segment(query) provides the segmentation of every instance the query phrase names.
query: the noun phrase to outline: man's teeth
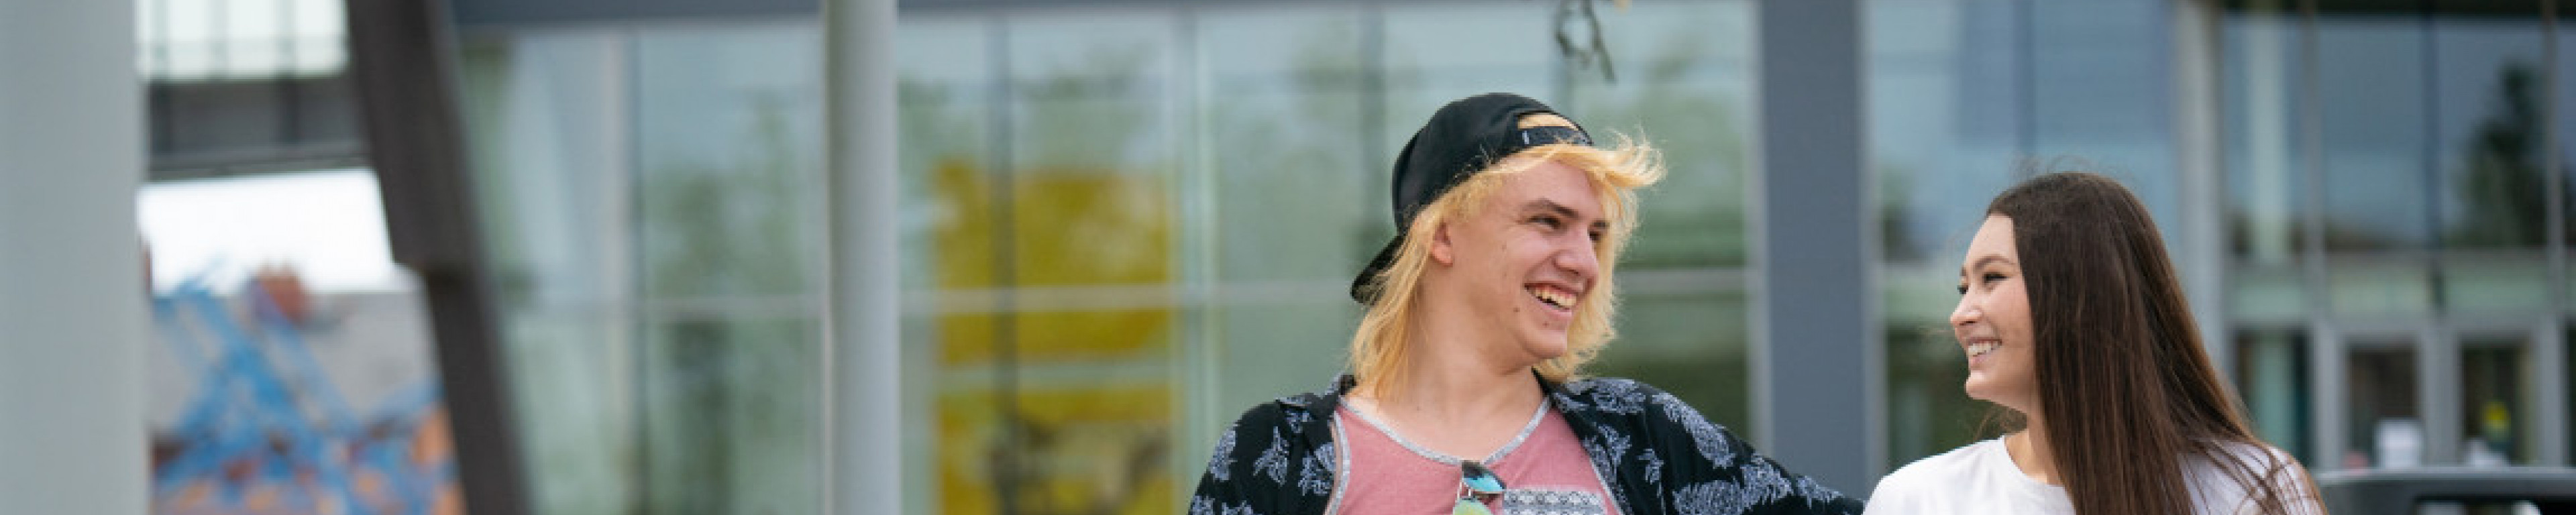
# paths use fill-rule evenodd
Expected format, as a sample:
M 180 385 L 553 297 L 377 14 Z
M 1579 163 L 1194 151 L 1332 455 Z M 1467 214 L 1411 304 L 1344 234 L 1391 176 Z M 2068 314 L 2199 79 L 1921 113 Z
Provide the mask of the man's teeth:
M 1971 358 L 1983 355 L 1994 350 L 2000 346 L 2000 343 L 1988 342 L 1966 345 L 1966 353 Z
M 1557 308 L 1570 308 L 1574 301 L 1571 295 L 1565 292 L 1549 288 L 1531 288 L 1527 290 L 1539 300 Z

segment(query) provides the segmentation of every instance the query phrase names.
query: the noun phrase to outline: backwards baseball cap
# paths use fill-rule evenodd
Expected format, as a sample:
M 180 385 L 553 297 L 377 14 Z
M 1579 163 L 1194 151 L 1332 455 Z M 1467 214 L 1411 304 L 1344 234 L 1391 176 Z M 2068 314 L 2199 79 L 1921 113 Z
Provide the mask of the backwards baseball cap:
M 1349 292 L 1354 300 L 1364 305 L 1374 304 L 1379 295 L 1379 275 L 1393 263 L 1411 225 L 1420 211 L 1457 185 L 1500 160 L 1523 150 L 1549 144 L 1592 145 L 1590 138 L 1578 127 L 1546 126 L 1519 128 L 1520 119 L 1530 114 L 1559 114 L 1539 101 L 1510 93 L 1488 93 L 1454 101 L 1440 108 L 1398 153 L 1393 172 L 1393 213 L 1396 224 L 1395 237 L 1383 247 L 1353 281 Z

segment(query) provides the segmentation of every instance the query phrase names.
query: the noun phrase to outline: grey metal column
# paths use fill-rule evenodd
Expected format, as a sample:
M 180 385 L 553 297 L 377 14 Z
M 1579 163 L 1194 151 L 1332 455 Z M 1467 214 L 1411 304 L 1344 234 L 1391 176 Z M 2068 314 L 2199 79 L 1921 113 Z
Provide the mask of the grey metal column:
M 847 514 L 902 513 L 901 385 L 898 296 L 898 151 L 895 50 L 896 0 L 828 0 L 824 6 L 829 171 L 829 279 L 827 373 L 832 385 L 827 394 L 829 459 L 825 476 L 827 513 Z
M 2461 449 L 2465 436 L 2464 412 L 2462 407 L 2463 373 L 2462 342 L 2455 327 L 2457 322 L 2437 315 L 2434 322 L 2419 329 L 2415 344 L 2416 360 L 2418 416 L 2423 428 L 2422 464 L 2427 465 L 2459 465 L 2464 461 Z
M 53 0 L 0 0 L 0 81 L 0 357 L 0 463 L 0 514 L 144 514 L 148 508 L 143 355 L 149 328 L 143 258 L 134 199 L 144 174 L 146 149 L 133 2 L 65 2 Z
M 2341 457 L 2350 449 L 2354 435 L 2347 434 L 2345 419 L 2350 415 L 2347 372 L 2349 364 L 2348 339 L 2333 318 L 2333 299 L 2329 296 L 2326 252 L 2324 194 L 2327 182 L 2324 164 L 2322 85 L 2318 65 L 2317 0 L 2296 0 L 2298 14 L 2297 37 L 2298 68 L 2296 73 L 2299 165 L 2301 207 L 2299 237 L 2305 244 L 2300 253 L 2303 295 L 2307 309 L 2311 342 L 2309 355 L 2311 404 L 2312 460 L 2306 464 L 2314 473 L 2343 469 Z
M 1872 177 L 1866 172 L 1863 116 L 1862 29 L 1858 0 L 1770 0 L 1758 4 L 1761 172 L 1752 177 L 1751 220 L 1755 298 L 1752 321 L 1753 435 L 1762 451 L 1828 485 L 1859 496 L 1868 492 L 1884 460 L 1882 332 L 1877 314 L 1876 270 L 1878 239 Z
M 2203 345 L 2225 384 L 2233 386 L 2237 366 L 2234 342 L 2226 319 L 2228 294 L 2227 202 L 2224 187 L 2220 110 L 2222 100 L 2217 76 L 2220 61 L 2218 6 L 2189 1 L 2170 3 L 2173 40 L 2174 94 L 2176 110 L 2174 130 L 2181 205 L 2177 231 L 2170 236 L 2186 292 Z
M 2348 352 L 2344 335 L 2336 331 L 2323 315 L 2311 315 L 2311 344 L 2308 359 L 2311 373 L 2308 388 L 2314 397 L 2309 406 L 2313 443 L 2309 451 L 2314 458 L 2304 463 L 2313 474 L 2345 469 L 2342 458 L 2352 448 L 2351 443 L 2356 435 L 2348 434 L 2345 421 L 2349 415 L 2347 381 Z
M 2553 318 L 2536 325 L 2531 336 L 2530 372 L 2520 385 L 2531 394 L 2531 437 L 2527 437 L 2534 453 L 2530 465 L 2549 466 L 2568 466 L 2566 440 L 2551 435 L 2568 435 L 2566 345 L 2563 321 Z
M 2566 317 L 2568 302 L 2566 216 L 2565 173 L 2544 173 L 2545 239 L 2549 300 L 2548 320 L 2535 336 L 2533 399 L 2538 407 L 2534 426 L 2535 465 L 2565 466 L 2570 464 L 2566 439 L 2545 436 L 2569 434 L 2567 360 Z M 2560 39 L 2556 2 L 2542 2 L 2545 44 L 2543 44 L 2543 91 L 2557 92 L 2563 78 L 2558 51 Z M 2562 170 L 2566 136 L 2555 123 L 2543 124 L 2543 171 Z M 2555 94 L 2543 95 L 2542 112 L 2557 113 L 2559 104 L 2570 100 Z

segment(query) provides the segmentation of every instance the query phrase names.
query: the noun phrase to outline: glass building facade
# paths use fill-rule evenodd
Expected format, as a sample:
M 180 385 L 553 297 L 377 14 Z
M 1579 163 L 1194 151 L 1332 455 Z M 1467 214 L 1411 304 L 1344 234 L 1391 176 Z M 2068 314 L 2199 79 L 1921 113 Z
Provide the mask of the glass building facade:
M 1564 58 L 1558 31 L 1588 47 L 1588 27 L 1558 19 L 1555 3 L 1499 1 L 1002 3 L 905 2 L 900 19 L 901 244 L 903 344 L 906 502 L 913 513 L 1169 513 L 1178 511 L 1220 429 L 1253 402 L 1321 387 L 1339 369 L 1359 309 L 1343 295 L 1352 273 L 1389 235 L 1385 174 L 1399 145 L 1440 102 L 1481 92 L 1518 91 L 1549 101 L 1591 127 L 1663 148 L 1673 174 L 1644 197 L 1644 225 L 1622 266 L 1622 335 L 1591 371 L 1655 383 L 1729 427 L 1752 428 L 1755 218 L 1762 174 L 1757 116 L 1764 104 L 1756 64 L 1814 50 L 1757 47 L 1756 2 L 1648 0 L 1598 11 L 1609 69 Z M 1885 330 L 1868 348 L 1884 365 L 1882 402 L 1850 408 L 1886 436 L 1871 447 L 1878 472 L 1985 437 L 1986 406 L 1959 393 L 1964 361 L 1946 333 L 1958 258 L 1990 197 L 2032 169 L 2089 168 L 2119 177 L 2148 202 L 2182 270 L 2207 340 L 2265 436 L 2320 470 L 2429 464 L 2567 464 L 2570 359 L 2564 133 L 2576 120 L 2551 4 L 2544 2 L 2411 3 L 1962 0 L 1861 1 L 1864 154 L 1876 229 L 1874 245 L 1876 309 L 1849 315 Z M 491 22 L 460 12 L 459 87 L 495 265 L 520 438 L 536 513 L 810 513 L 821 503 L 825 233 L 822 35 L 809 7 L 742 13 Z

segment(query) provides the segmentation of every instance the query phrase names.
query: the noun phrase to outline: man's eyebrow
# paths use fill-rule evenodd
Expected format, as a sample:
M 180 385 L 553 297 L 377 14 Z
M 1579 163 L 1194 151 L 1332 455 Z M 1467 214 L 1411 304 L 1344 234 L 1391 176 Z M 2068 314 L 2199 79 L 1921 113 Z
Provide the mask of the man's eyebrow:
M 1521 211 L 1526 212 L 1549 212 L 1570 218 L 1579 217 L 1578 213 L 1573 209 L 1548 199 L 1536 199 L 1524 204 Z

